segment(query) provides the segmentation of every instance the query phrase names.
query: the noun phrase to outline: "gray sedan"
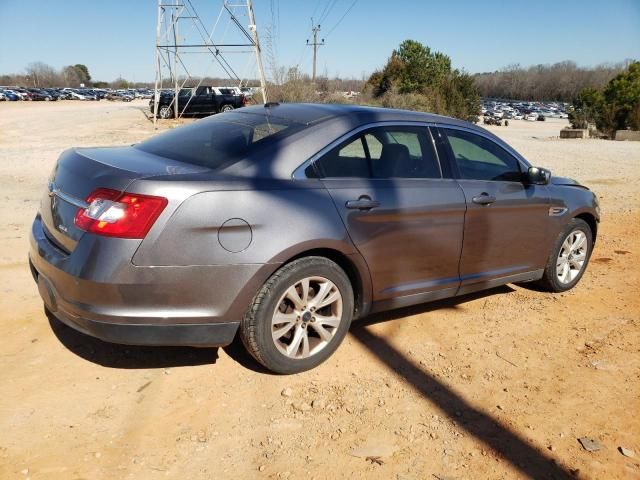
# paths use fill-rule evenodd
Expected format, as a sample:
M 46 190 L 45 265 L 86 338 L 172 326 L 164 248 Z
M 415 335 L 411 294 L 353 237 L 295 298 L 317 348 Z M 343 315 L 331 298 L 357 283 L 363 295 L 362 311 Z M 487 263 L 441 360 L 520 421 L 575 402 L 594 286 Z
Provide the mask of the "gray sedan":
M 32 272 L 47 310 L 70 327 L 110 342 L 146 345 L 224 346 L 239 336 L 250 353 L 267 368 L 280 373 L 294 373 L 313 368 L 331 355 L 342 341 L 353 319 L 381 311 L 464 294 L 513 282 L 536 282 L 549 291 L 560 292 L 573 288 L 584 274 L 595 240 L 600 217 L 596 195 L 572 179 L 552 177 L 547 170 L 535 167 L 504 142 L 482 128 L 455 119 L 416 112 L 334 105 L 266 104 L 217 115 L 162 134 L 134 146 L 107 148 L 76 148 L 63 152 L 53 171 L 32 227 L 30 257 Z

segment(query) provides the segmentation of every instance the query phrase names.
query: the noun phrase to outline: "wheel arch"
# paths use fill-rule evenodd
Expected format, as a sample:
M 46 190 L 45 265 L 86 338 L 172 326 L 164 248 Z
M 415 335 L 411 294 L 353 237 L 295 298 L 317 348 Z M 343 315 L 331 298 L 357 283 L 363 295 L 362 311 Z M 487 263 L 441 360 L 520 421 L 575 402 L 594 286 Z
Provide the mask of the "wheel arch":
M 347 255 L 340 251 L 332 248 L 315 248 L 300 252 L 283 263 L 282 266 L 301 258 L 313 256 L 324 257 L 334 262 L 344 270 L 350 281 L 353 289 L 354 297 L 354 320 L 367 314 L 370 308 L 371 302 L 371 284 L 368 269 L 362 258 L 358 253 Z
M 586 222 L 589 226 L 591 230 L 593 243 L 595 244 L 598 230 L 598 222 L 593 214 L 587 212 L 583 212 L 572 218 L 580 219 Z

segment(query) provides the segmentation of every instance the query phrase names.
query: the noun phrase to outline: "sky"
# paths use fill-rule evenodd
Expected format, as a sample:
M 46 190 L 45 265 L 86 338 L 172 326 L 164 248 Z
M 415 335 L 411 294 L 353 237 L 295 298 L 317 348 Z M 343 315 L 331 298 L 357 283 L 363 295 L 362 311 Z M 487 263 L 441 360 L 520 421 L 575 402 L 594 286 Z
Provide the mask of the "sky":
M 326 0 L 254 0 L 257 27 L 264 47 L 267 29 L 271 30 L 274 56 L 279 66 L 299 66 L 306 74 L 311 72 L 312 48 L 306 46 L 306 40 L 311 38 L 311 16 L 321 27 L 319 38 L 325 38 L 325 45 L 318 49 L 318 73 L 333 76 L 361 78 L 382 67 L 393 50 L 405 39 L 414 39 L 450 56 L 454 66 L 472 73 L 492 71 L 517 63 L 525 66 L 571 60 L 583 66 L 620 62 L 630 58 L 640 59 L 640 0 L 507 0 L 355 0 Z M 157 0 L 0 0 L 0 73 L 21 73 L 30 62 L 42 61 L 56 68 L 78 63 L 87 65 L 94 80 L 109 81 L 121 76 L 131 81 L 154 81 Z M 211 32 L 222 5 L 222 0 L 190 0 Z M 238 38 L 228 16 L 223 14 L 214 31 L 213 41 L 231 43 Z M 255 64 L 250 54 L 229 54 L 240 76 L 255 77 Z M 194 74 L 223 75 L 202 56 L 191 55 L 189 67 Z M 191 24 L 183 28 L 183 39 L 187 40 L 197 33 Z M 238 13 L 240 22 L 248 25 L 247 15 Z

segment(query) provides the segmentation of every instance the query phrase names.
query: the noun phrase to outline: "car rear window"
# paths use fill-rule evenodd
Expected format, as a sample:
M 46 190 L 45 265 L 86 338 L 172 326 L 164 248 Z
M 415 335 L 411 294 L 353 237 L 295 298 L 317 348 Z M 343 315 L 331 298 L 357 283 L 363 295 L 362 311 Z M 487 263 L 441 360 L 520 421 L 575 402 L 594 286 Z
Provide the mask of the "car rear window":
M 161 134 L 134 146 L 136 148 L 148 153 L 215 170 L 219 170 L 248 157 L 278 140 L 288 136 L 304 128 L 304 124 L 266 114 L 230 112 L 219 114 Z

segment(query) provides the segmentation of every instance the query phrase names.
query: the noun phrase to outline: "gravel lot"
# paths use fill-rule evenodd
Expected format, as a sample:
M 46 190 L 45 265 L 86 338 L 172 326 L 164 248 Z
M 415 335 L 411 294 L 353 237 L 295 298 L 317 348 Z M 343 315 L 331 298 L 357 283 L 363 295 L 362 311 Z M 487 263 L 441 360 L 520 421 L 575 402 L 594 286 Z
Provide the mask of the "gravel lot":
M 537 165 L 551 168 L 555 174 L 577 178 L 595 190 L 602 200 L 603 222 L 590 267 L 578 288 L 566 294 L 553 295 L 511 285 L 479 294 L 378 315 L 355 324 L 341 348 L 327 363 L 308 373 L 283 378 L 266 374 L 239 349 L 138 348 L 104 344 L 47 319 L 27 266 L 28 231 L 47 178 L 60 152 L 68 147 L 133 143 L 155 133 L 146 117 L 144 100 L 127 104 L 105 102 L 0 102 L 0 180 L 1 192 L 0 311 L 0 479 L 133 479 L 148 478 L 383 479 L 640 478 L 640 143 L 593 140 L 561 140 L 556 136 L 567 121 L 528 122 L 512 120 L 509 127 L 489 127 Z M 588 453 L 577 440 L 582 437 L 595 438 L 602 448 Z M 635 458 L 621 455 L 619 446 L 635 452 Z

